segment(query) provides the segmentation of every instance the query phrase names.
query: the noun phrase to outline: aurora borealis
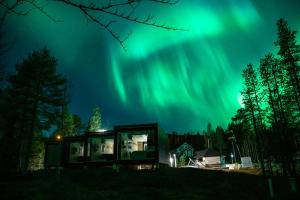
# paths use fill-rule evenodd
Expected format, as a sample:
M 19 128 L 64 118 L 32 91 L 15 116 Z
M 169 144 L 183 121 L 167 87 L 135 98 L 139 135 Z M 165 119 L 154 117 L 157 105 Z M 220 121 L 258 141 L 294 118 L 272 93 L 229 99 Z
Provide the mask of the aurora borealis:
M 25 17 L 11 15 L 8 19 L 4 30 L 6 39 L 14 44 L 2 60 L 8 71 L 12 71 L 15 63 L 20 62 L 30 52 L 46 45 L 57 59 L 59 70 L 70 79 L 70 111 L 80 115 L 86 123 L 95 104 L 101 106 L 103 127 L 110 128 L 115 125 L 126 124 L 158 122 L 166 131 L 202 131 L 210 121 L 214 127 L 221 124 L 224 128 L 240 106 L 240 91 L 242 87 L 241 71 L 250 62 L 257 65 L 261 57 L 270 51 L 276 51 L 273 43 L 276 39 L 276 20 L 281 17 L 286 18 L 293 29 L 300 31 L 300 2 L 296 0 L 260 0 L 213 0 L 209 1 L 201 0 L 181 0 L 176 6 L 159 5 L 151 8 L 150 3 L 138 8 L 137 12 L 141 14 L 146 11 L 155 15 L 159 21 L 165 22 L 171 26 L 186 28 L 190 31 L 168 31 L 138 24 L 120 22 L 114 29 L 126 36 L 129 31 L 133 32 L 126 43 L 127 49 L 126 53 L 121 47 L 108 33 L 92 23 L 87 23 L 83 15 L 75 10 L 57 3 L 52 3 L 47 6 L 47 11 L 64 22 L 54 23 L 37 11 L 33 11 Z

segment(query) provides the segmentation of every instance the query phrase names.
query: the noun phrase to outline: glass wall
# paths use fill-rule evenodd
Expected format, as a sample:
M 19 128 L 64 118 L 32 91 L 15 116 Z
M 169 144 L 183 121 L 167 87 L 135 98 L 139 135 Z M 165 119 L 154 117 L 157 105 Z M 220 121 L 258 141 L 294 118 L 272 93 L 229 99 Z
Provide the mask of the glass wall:
M 68 142 L 69 151 L 68 152 L 68 162 L 70 163 L 74 163 L 83 162 L 84 160 L 84 141 L 72 141 Z
M 114 159 L 114 136 L 102 136 L 100 137 L 92 137 L 88 139 L 88 152 L 89 160 L 92 161 L 110 161 Z
M 118 159 L 121 160 L 142 160 L 155 159 L 155 151 L 156 153 L 154 138 L 154 130 L 142 130 L 140 131 L 126 131 L 118 132 Z

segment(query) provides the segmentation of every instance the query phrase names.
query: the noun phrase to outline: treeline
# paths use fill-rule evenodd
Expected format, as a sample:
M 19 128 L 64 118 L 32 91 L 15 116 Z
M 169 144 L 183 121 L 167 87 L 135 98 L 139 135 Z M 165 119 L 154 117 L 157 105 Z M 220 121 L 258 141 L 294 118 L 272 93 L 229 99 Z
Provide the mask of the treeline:
M 296 172 L 294 159 L 299 148 L 300 98 L 300 77 L 299 58 L 300 49 L 296 39 L 296 32 L 290 29 L 287 22 L 283 19 L 277 20 L 277 39 L 274 44 L 277 48 L 277 54 L 269 53 L 260 59 L 260 65 L 255 69 L 252 64 L 248 64 L 242 73 L 244 80 L 244 84 L 242 92 L 244 108 L 239 109 L 233 118 L 232 127 L 244 133 L 245 142 L 256 146 L 258 157 L 264 172 L 264 162 L 262 161 L 267 160 L 270 162 L 281 162 L 283 174 L 295 175 Z
M 172 132 L 171 134 L 168 134 L 168 140 L 169 148 L 171 149 L 175 149 L 181 145 L 185 142 L 186 142 L 192 146 L 195 150 L 202 150 L 206 148 L 212 148 L 219 151 L 220 153 L 225 154 L 227 150 L 227 145 L 227 141 L 230 136 L 229 134 L 225 134 L 225 132 L 222 127 L 218 126 L 214 130 L 210 122 L 209 124 L 208 122 L 207 129 L 202 131 L 202 133 L 199 132 L 195 133 L 188 133 L 180 134 L 176 132 Z M 229 149 L 228 149 L 229 152 L 231 150 Z
M 214 129 L 210 123 L 207 124 L 207 128 L 201 132 L 193 133 L 188 133 L 180 134 L 176 132 L 172 132 L 171 134 L 168 134 L 168 143 L 171 150 L 177 148 L 185 142 L 189 144 L 196 150 L 203 150 L 207 148 L 211 148 L 217 151 L 224 156 L 227 161 L 231 161 L 231 154 L 235 155 L 237 160 L 240 160 L 240 157 L 246 156 L 250 156 L 254 162 L 258 162 L 258 156 L 255 141 L 253 135 L 246 131 L 241 129 L 241 126 L 237 122 L 235 117 L 233 117 L 231 122 L 225 130 L 220 126 L 218 126 Z
M 175 148 L 185 142 L 188 143 L 198 150 L 207 148 L 209 143 L 211 147 L 217 150 L 228 159 L 233 151 L 237 151 L 237 147 L 239 151 L 234 153 L 238 156 L 250 156 L 254 162 L 259 162 L 264 173 L 267 171 L 272 174 L 272 167 L 271 163 L 281 163 L 282 171 L 284 175 L 296 175 L 295 159 L 300 145 L 300 71 L 299 63 L 300 59 L 300 46 L 297 44 L 296 31 L 290 29 L 287 22 L 283 19 L 277 20 L 277 39 L 274 43 L 277 48 L 277 54 L 269 53 L 262 58 L 261 57 L 259 66 L 255 68 L 252 63 L 247 65 L 242 74 L 244 80 L 242 93 L 244 107 L 237 110 L 231 121 L 225 131 L 219 126 L 214 131 L 208 123 L 207 130 L 196 134 L 179 134 L 175 133 L 169 134 L 169 140 L 170 148 Z M 268 165 L 268 169 L 264 168 Z
M 188 133 L 181 135 L 183 134 L 178 134 L 177 132 L 173 132 L 170 134 L 168 134 L 168 141 L 169 149 L 172 150 L 177 148 L 181 145 L 186 142 L 192 146 L 195 150 L 201 150 L 207 147 L 207 137 L 203 135 L 198 132 L 196 134 Z
M 6 77 L 1 76 L 2 83 L 0 90 L 0 108 L 1 112 L 0 119 L 0 168 L 1 172 L 20 172 L 24 173 L 29 169 L 35 169 L 39 168 L 43 165 L 45 132 L 49 135 L 54 137 L 56 135 L 67 136 L 78 135 L 86 130 L 93 130 L 99 129 L 101 125 L 100 110 L 98 107 L 94 109 L 93 114 L 87 128 L 82 122 L 79 116 L 70 112 L 68 106 L 70 102 L 68 98 L 68 80 L 61 74 L 57 72 L 57 61 L 46 47 L 40 50 L 34 51 L 25 59 L 16 65 L 16 70 L 15 74 L 9 76 L 5 74 Z M 2 76 L 5 70 L 1 70 Z

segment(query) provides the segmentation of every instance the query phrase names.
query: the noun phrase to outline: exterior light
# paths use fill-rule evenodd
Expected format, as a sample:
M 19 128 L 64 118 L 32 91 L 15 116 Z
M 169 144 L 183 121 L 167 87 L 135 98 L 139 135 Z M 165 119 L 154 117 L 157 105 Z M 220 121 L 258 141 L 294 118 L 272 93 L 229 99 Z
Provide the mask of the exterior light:
M 170 166 L 173 167 L 173 158 L 171 156 L 169 160 L 170 162 Z
M 62 136 L 61 138 L 61 135 L 56 135 L 56 139 L 59 140 L 61 140 Z
M 100 129 L 95 132 L 106 132 L 108 130 L 104 129 Z
M 174 160 L 174 166 L 176 169 L 177 165 L 176 158 L 176 154 L 173 154 Z

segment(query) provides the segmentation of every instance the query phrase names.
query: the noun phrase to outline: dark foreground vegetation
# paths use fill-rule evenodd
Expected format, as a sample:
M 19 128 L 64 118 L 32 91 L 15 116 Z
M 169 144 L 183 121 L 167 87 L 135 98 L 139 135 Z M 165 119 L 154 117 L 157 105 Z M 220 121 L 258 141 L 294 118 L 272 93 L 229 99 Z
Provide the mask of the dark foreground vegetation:
M 262 176 L 252 175 L 239 173 L 218 171 L 193 169 L 161 169 L 154 171 L 149 170 L 139 171 L 125 169 L 121 169 L 118 173 L 110 169 L 83 169 L 63 170 L 58 178 L 55 170 L 46 171 L 39 171 L 20 176 L 1 178 L 0 183 L 0 199 L 20 199 L 24 200 L 29 199 L 70 199 L 74 200 L 79 199 L 107 199 L 105 200 L 122 199 L 147 199 L 151 200 L 166 199 L 170 199 L 174 200 L 181 199 L 196 200 L 207 199 L 269 199 L 267 183 Z M 280 177 L 275 177 L 274 184 L 275 199 L 298 199 L 297 195 L 291 193 L 287 181 Z

